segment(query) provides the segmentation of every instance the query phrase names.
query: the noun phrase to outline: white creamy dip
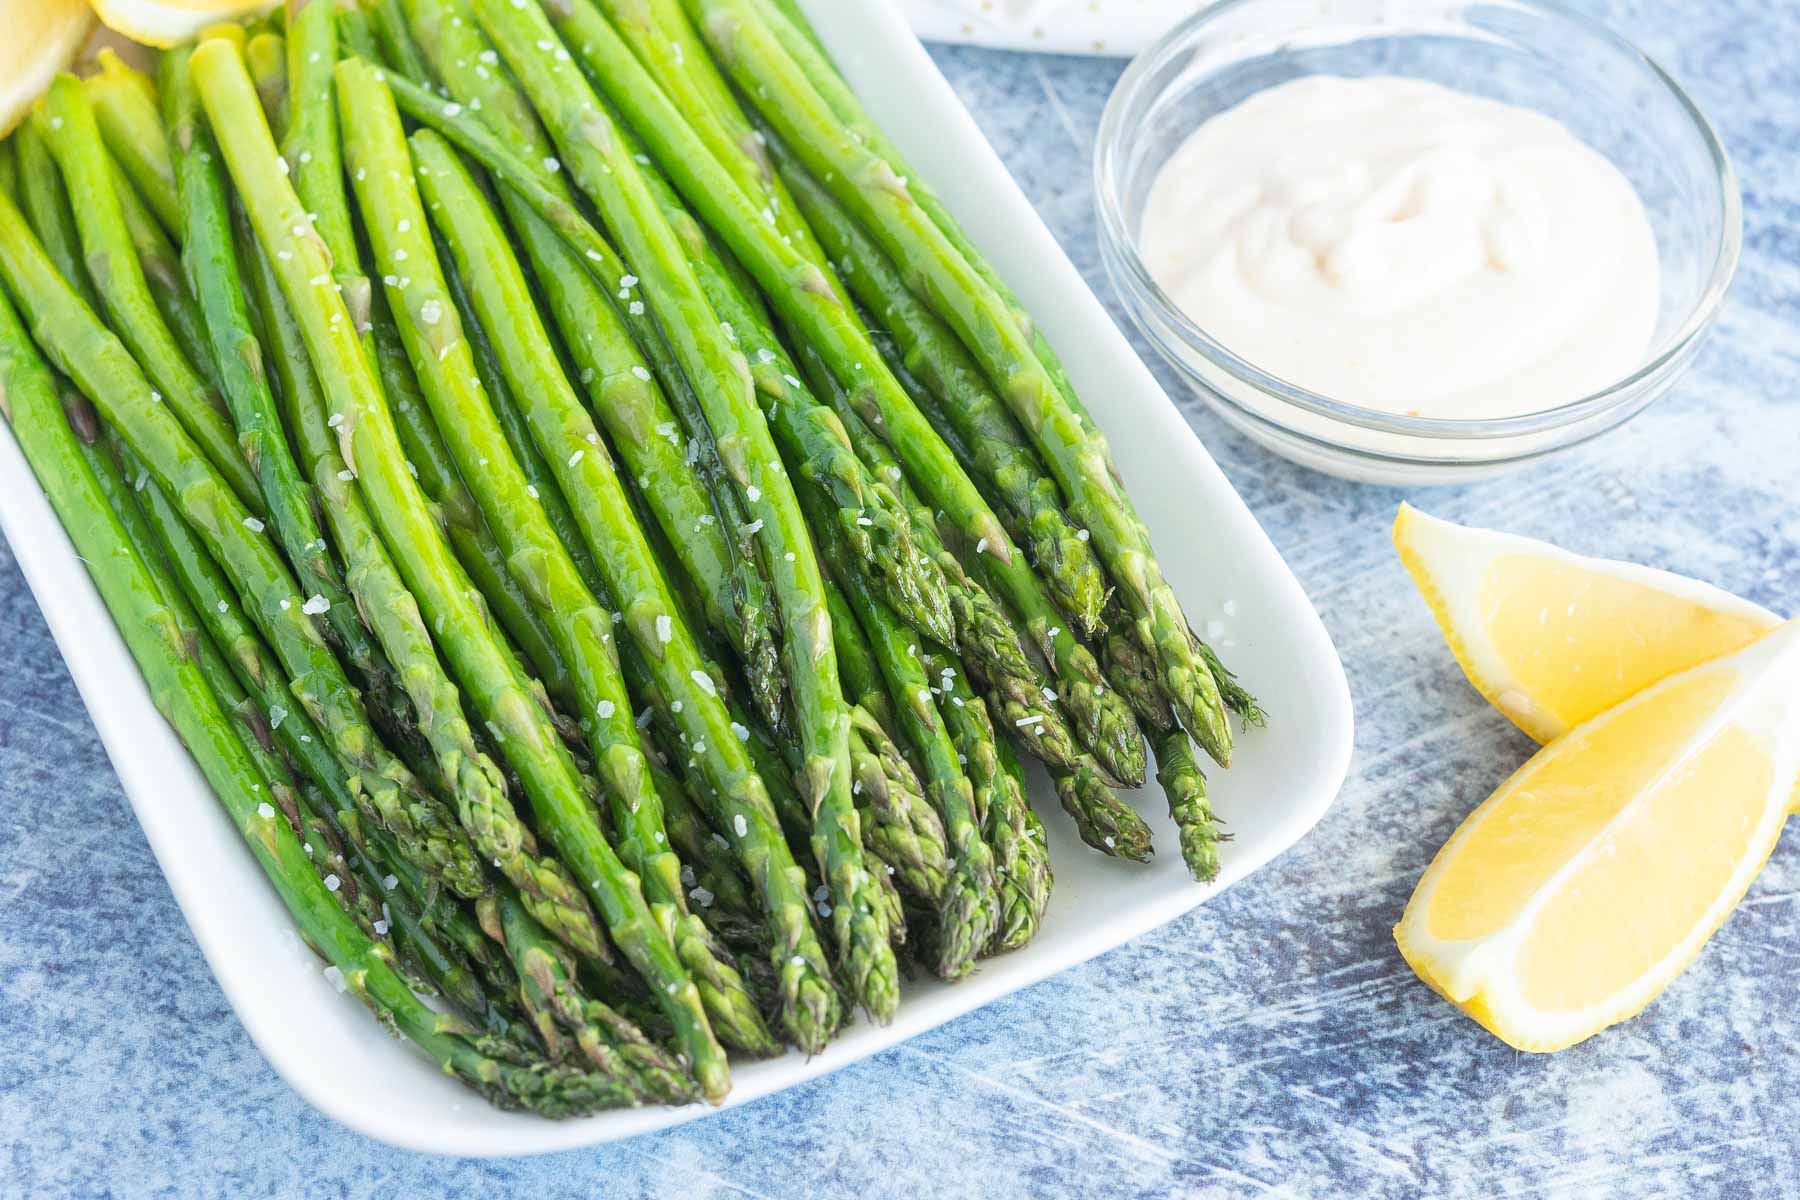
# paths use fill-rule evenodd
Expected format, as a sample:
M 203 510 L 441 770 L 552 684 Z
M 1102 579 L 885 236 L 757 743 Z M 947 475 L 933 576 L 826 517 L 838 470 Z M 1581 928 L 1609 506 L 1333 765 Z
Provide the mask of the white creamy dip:
M 1648 219 L 1633 187 L 1613 164 L 1547 116 L 1413 78 L 1311 76 L 1267 89 L 1204 122 L 1170 158 L 1151 187 L 1142 225 L 1139 252 L 1161 287 L 1199 327 L 1264 372 L 1336 400 L 1393 413 L 1448 418 L 1496 418 L 1555 407 L 1615 382 L 1638 365 L 1653 333 L 1659 300 L 1659 258 Z

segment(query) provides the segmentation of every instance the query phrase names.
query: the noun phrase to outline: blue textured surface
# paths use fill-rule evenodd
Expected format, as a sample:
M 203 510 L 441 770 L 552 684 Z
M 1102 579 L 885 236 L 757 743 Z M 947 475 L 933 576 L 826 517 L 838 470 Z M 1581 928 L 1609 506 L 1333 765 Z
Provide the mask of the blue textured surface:
M 1359 715 L 1357 757 L 1340 801 L 1309 839 L 1256 877 L 1166 929 L 841 1073 L 689 1127 L 609 1148 L 516 1162 L 454 1162 L 394 1152 L 312 1112 L 263 1062 L 232 1015 L 183 924 L 9 552 L 0 544 L 0 1175 L 0 1195 L 626 1196 L 1397 1195 L 1728 1196 L 1800 1193 L 1794 1128 L 1800 1112 L 1800 853 L 1791 837 L 1701 958 L 1639 1019 L 1558 1056 L 1516 1055 L 1438 1000 L 1401 963 L 1388 933 L 1420 871 L 1459 819 L 1526 756 L 1528 744 L 1468 689 L 1389 549 L 1387 527 L 1401 492 L 1340 483 L 1285 465 L 1189 407 L 1190 419 L 1313 596 L 1346 661 Z M 1720 127 L 1744 179 L 1747 234 L 1743 268 L 1718 328 L 1690 375 L 1651 413 L 1592 448 L 1500 480 L 1422 497 L 1433 512 L 1698 575 L 1783 612 L 1800 608 L 1800 14 L 1792 0 L 1729 0 L 1701 5 L 1641 1 L 1598 6 L 1673 71 Z M 1108 297 L 1095 249 L 1087 166 L 1092 134 L 1120 64 L 943 49 L 937 59 L 1084 273 Z

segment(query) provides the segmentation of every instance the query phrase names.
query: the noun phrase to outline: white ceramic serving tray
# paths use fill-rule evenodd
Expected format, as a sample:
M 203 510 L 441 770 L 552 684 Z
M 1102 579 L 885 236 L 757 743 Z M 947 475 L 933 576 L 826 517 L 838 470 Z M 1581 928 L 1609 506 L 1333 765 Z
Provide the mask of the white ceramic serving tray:
M 896 1019 L 885 1029 L 859 1022 L 811 1061 L 797 1055 L 738 1066 L 728 1104 L 740 1104 L 840 1068 L 1133 938 L 1187 911 L 1288 848 L 1320 818 L 1340 787 L 1351 751 L 1351 705 L 1341 664 L 1314 610 L 1258 525 L 1049 234 L 889 0 L 806 0 L 819 29 L 875 115 L 927 175 L 1032 308 L 1104 426 L 1180 597 L 1197 623 L 1222 620 L 1221 649 L 1272 714 L 1269 729 L 1243 735 L 1233 769 L 1213 772 L 1212 795 L 1235 838 L 1224 848 L 1222 876 L 1208 889 L 1189 880 L 1159 792 L 1136 796 L 1163 853 L 1148 867 L 1109 860 L 1083 847 L 1045 786 L 1034 791 L 1052 839 L 1056 889 L 1040 935 L 1025 950 L 987 962 L 959 984 L 909 983 Z M 236 1013 L 269 1062 L 312 1104 L 348 1126 L 397 1146 L 456 1155 L 520 1155 L 599 1143 L 700 1118 L 709 1108 L 643 1109 L 560 1123 L 495 1111 L 404 1044 L 389 1038 L 351 996 L 335 993 L 178 741 L 162 721 L 93 588 L 11 438 L 0 436 L 0 520 L 190 927 Z

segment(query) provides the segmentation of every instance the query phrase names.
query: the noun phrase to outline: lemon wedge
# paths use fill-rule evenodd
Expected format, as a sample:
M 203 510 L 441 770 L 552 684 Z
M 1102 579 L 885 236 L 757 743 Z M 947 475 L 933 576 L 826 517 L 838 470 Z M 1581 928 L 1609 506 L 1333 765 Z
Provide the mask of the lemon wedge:
M 94 25 L 94 15 L 86 0 L 28 0 L 20 5 L 8 5 L 6 38 L 0 44 L 0 138 L 11 132 L 54 77 L 74 61 Z
M 1516 1049 L 1542 1052 L 1566 1047 L 1640 1011 L 1683 969 L 1734 907 L 1772 850 L 1800 786 L 1800 633 L 1797 620 L 1733 655 L 1669 677 L 1541 749 L 1463 822 L 1423 875 L 1394 933 L 1404 958 L 1432 988 Z
M 1394 544 L 1469 680 L 1488 700 L 1533 738 L 1545 743 L 1669 675 L 1742 648 L 1781 623 L 1775 614 L 1698 580 L 1628 563 L 1584 557 L 1529 538 L 1456 525 L 1402 504 L 1393 528 Z
M 270 0 L 162 0 L 93 0 L 93 8 L 107 27 L 139 43 L 163 49 L 167 49 L 196 36 L 209 25 L 237 19 L 271 7 Z

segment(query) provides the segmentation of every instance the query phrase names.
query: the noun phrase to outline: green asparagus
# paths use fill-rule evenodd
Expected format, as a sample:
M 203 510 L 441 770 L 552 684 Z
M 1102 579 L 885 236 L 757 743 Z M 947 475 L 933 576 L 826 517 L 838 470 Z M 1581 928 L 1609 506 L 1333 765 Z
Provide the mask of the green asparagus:
M 214 131 L 259 239 L 275 256 L 280 286 L 300 324 L 318 378 L 324 384 L 353 470 L 408 583 L 443 637 L 444 649 L 531 796 L 540 829 L 581 880 L 620 947 L 652 984 L 658 1001 L 675 1027 L 705 1096 L 717 1100 L 729 1085 L 724 1055 L 708 1024 L 698 991 L 667 943 L 654 932 L 654 920 L 633 877 L 603 838 L 552 726 L 515 673 L 515 663 L 492 634 L 431 518 L 404 462 L 386 405 L 343 299 L 331 285 L 331 261 L 293 191 L 278 172 L 275 148 L 236 47 L 215 39 L 199 45 L 191 66 Z

